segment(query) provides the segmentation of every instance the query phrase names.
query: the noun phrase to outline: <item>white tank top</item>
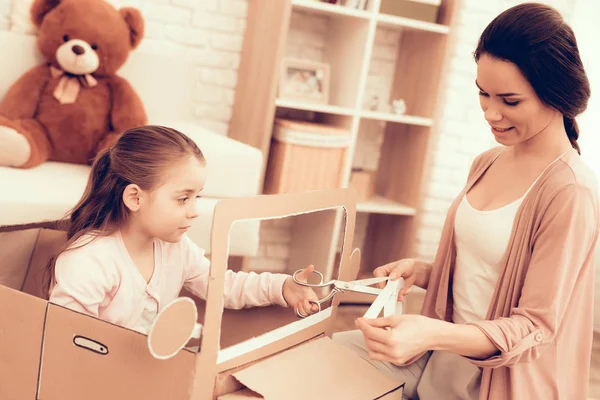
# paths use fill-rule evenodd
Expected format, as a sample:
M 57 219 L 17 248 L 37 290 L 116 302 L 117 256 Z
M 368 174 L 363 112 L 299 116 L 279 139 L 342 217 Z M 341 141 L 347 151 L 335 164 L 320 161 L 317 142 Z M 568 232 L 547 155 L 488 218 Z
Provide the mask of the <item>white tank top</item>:
M 562 156 L 548 165 L 542 172 L 522 197 L 502 207 L 492 210 L 481 211 L 472 207 L 465 194 L 456 212 L 454 232 L 456 251 L 456 257 L 452 288 L 453 292 L 453 322 L 458 323 L 465 323 L 485 319 L 500 271 L 500 264 L 509 242 L 516 214 L 523 200 L 545 170 Z

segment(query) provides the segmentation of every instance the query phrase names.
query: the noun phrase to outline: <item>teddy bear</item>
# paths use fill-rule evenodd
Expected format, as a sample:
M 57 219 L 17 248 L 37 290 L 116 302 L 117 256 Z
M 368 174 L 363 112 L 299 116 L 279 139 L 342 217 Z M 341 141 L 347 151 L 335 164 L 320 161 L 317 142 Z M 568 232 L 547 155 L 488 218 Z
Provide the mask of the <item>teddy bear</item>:
M 31 168 L 48 160 L 88 165 L 101 150 L 112 146 L 125 130 L 148 123 L 146 113 L 142 102 L 130 84 L 116 73 L 143 38 L 144 20 L 139 10 L 129 7 L 117 9 L 104 0 L 34 0 L 30 10 L 32 22 L 38 27 L 38 47 L 46 62 L 24 73 L 8 90 L 4 98 L 0 102 L 0 166 Z

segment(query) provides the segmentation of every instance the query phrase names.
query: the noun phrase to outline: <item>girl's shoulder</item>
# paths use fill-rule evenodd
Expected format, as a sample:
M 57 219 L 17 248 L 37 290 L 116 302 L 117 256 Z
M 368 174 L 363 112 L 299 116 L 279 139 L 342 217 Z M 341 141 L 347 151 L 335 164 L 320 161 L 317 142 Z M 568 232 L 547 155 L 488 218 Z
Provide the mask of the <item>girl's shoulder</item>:
M 78 238 L 70 245 L 68 247 L 69 250 L 82 249 L 82 251 L 95 251 L 106 247 L 110 247 L 118 245 L 118 238 L 116 234 L 112 233 L 108 234 L 97 231 L 92 231 L 83 235 Z
M 83 282 L 91 280 L 99 284 L 105 284 L 109 286 L 117 284 L 118 280 L 121 275 L 121 265 L 124 265 L 122 256 L 115 237 L 108 235 L 104 235 L 93 233 L 83 235 L 77 239 L 64 251 L 57 256 L 55 264 L 55 273 L 58 279 L 65 280 L 73 280 Z
M 57 257 L 57 262 L 66 261 L 91 262 L 96 259 L 105 259 L 113 255 L 119 254 L 118 239 L 114 234 L 106 234 L 99 232 L 89 232 L 76 239 Z

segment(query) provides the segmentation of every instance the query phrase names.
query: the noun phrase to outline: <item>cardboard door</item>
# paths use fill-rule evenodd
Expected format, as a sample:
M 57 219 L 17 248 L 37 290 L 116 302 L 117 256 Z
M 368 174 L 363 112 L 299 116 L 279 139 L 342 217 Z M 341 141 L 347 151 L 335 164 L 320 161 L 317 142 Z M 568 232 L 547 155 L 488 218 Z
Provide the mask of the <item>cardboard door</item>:
M 42 338 L 47 302 L 12 289 L 0 285 L 0 400 L 18 400 L 35 399 L 36 397 L 42 342 Z
M 189 388 L 193 379 L 195 353 L 184 350 L 170 360 L 157 360 L 152 357 L 148 349 L 146 336 L 67 309 L 53 304 L 49 304 L 43 343 L 39 400 L 95 400 L 118 399 L 129 400 L 133 399 L 156 400 L 189 400 Z

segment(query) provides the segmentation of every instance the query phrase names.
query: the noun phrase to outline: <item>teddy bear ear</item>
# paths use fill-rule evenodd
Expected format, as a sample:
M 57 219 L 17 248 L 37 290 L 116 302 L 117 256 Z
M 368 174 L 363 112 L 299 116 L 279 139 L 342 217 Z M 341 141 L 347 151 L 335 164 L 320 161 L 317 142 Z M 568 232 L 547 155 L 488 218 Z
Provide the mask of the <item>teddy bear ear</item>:
M 129 27 L 130 31 L 130 42 L 132 49 L 136 48 L 142 40 L 144 33 L 144 21 L 143 17 L 141 13 L 138 9 L 130 7 L 122 7 L 119 11 L 122 16 Z
M 40 26 L 46 14 L 56 7 L 61 3 L 61 0 L 35 0 L 32 4 L 30 9 L 30 13 L 31 19 L 35 26 L 38 27 Z

